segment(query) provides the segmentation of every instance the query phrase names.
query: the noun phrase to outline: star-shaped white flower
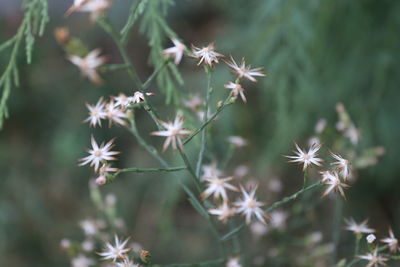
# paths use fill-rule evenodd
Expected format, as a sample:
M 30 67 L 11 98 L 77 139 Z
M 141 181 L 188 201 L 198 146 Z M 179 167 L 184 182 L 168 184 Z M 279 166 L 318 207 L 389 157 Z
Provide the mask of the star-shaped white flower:
M 230 207 L 227 201 L 224 201 L 222 205 L 218 206 L 218 207 L 213 209 L 209 209 L 208 212 L 212 215 L 218 216 L 218 220 L 223 221 L 221 222 L 226 223 L 230 217 L 232 217 L 236 212 L 234 208 Z
M 338 192 L 342 195 L 342 197 L 346 199 L 345 192 L 344 194 L 344 189 L 346 189 L 350 187 L 349 185 L 345 184 L 341 181 L 337 172 L 323 171 L 322 173 L 321 171 L 322 177 L 321 183 L 329 186 L 325 189 L 325 190 L 322 195 L 322 197 L 324 197 L 330 193 L 331 191 Z
M 243 57 L 240 66 L 236 63 L 232 56 L 229 58 L 232 60 L 226 62 L 227 65 L 232 69 L 233 73 L 237 75 L 239 79 L 244 78 L 245 78 L 253 82 L 254 82 L 258 81 L 253 77 L 262 76 L 266 76 L 266 74 L 262 72 L 262 68 L 251 68 L 251 65 L 247 66 L 246 65 Z
M 236 147 L 240 148 L 241 147 L 247 146 L 248 145 L 248 141 L 245 139 L 239 136 L 229 136 L 228 138 L 228 142 L 235 146 Z
M 114 123 L 120 125 L 125 126 L 128 124 L 127 123 L 124 119 L 128 118 L 128 116 L 123 109 L 119 108 L 115 103 L 114 100 L 110 100 L 110 101 L 106 106 L 106 110 L 105 108 L 106 114 L 106 116 L 109 121 L 109 127 L 111 127 L 113 122 Z
M 174 46 L 166 49 L 161 52 L 166 56 L 174 58 L 174 62 L 177 66 L 179 64 L 183 56 L 186 46 L 177 39 L 175 38 L 171 38 L 172 43 L 173 41 Z
M 116 259 L 121 259 L 126 257 L 126 255 L 131 249 L 125 247 L 129 239 L 129 238 L 122 242 L 119 239 L 117 235 L 115 235 L 114 238 L 115 245 L 111 245 L 111 243 L 107 242 L 106 241 L 105 247 L 103 252 L 99 253 L 98 254 L 103 257 L 104 260 L 112 259 L 114 261 L 118 260 Z
M 246 98 L 244 94 L 244 88 L 238 83 L 229 82 L 229 83 L 224 85 L 225 88 L 230 89 L 232 90 L 232 94 L 236 99 L 239 95 L 244 103 L 248 102 L 247 101 Z
M 252 215 L 255 215 L 257 219 L 264 223 L 265 225 L 265 219 L 267 215 L 261 208 L 264 204 L 264 203 L 257 201 L 255 197 L 255 193 L 257 189 L 257 185 L 250 193 L 246 192 L 246 191 L 242 186 L 241 189 L 243 196 L 243 198 L 235 202 L 234 204 L 237 208 L 236 212 L 239 213 L 243 214 L 245 217 L 246 224 L 250 224 Z
M 330 164 L 333 165 L 338 169 L 340 174 L 346 182 L 347 180 L 351 174 L 350 163 L 349 161 L 343 158 L 339 155 L 331 152 L 332 157 L 337 161 Z
M 209 45 L 205 47 L 199 48 L 193 45 L 192 46 L 192 57 L 199 59 L 198 65 L 204 64 L 213 67 L 214 64 L 219 62 L 218 58 L 223 56 L 222 54 L 215 52 L 215 48 L 214 43 L 210 43 Z
M 386 243 L 388 246 L 391 253 L 395 253 L 399 251 L 400 251 L 398 240 L 399 239 L 395 238 L 394 234 L 391 228 L 389 228 L 389 237 L 387 237 L 383 239 L 381 239 L 381 242 Z
M 288 162 L 298 162 L 299 164 L 303 164 L 303 172 L 309 165 L 313 164 L 317 166 L 321 166 L 322 159 L 318 158 L 318 153 L 317 153 L 321 147 L 321 144 L 312 144 L 307 152 L 303 151 L 295 142 L 295 144 L 297 151 L 292 151 L 297 155 L 293 156 L 285 156 L 288 158 L 293 159 Z
M 89 122 L 90 126 L 94 127 L 98 124 L 100 127 L 101 125 L 101 120 L 106 118 L 106 112 L 104 111 L 104 107 L 105 105 L 103 101 L 103 98 L 100 98 L 96 104 L 97 105 L 92 105 L 86 104 L 87 109 L 88 107 L 89 113 L 89 117 L 83 122 Z
M 201 195 L 203 199 L 205 199 L 212 195 L 214 196 L 214 199 L 218 199 L 220 196 L 225 201 L 229 200 L 228 199 L 227 193 L 226 191 L 227 189 L 233 191 L 238 191 L 238 189 L 234 186 L 227 182 L 230 181 L 234 178 L 232 177 L 222 178 L 216 177 L 218 176 L 214 176 L 206 179 L 204 180 L 208 183 L 206 189 Z
M 80 166 L 84 166 L 82 165 L 90 164 L 90 168 L 94 166 L 94 170 L 97 172 L 101 163 L 108 161 L 116 160 L 116 158 L 112 156 L 121 153 L 114 151 L 110 151 L 114 145 L 113 144 L 114 138 L 104 145 L 104 143 L 102 143 L 99 147 L 95 140 L 93 136 L 92 135 L 91 140 L 92 149 L 88 149 L 89 156 L 86 157 L 78 160 L 82 162 L 78 165 Z
M 345 229 L 351 231 L 356 235 L 364 233 L 374 233 L 375 231 L 374 229 L 370 228 L 369 228 L 367 224 L 368 220 L 366 220 L 358 224 L 352 218 L 348 220 L 346 219 L 345 218 L 346 225 Z
M 167 122 L 159 121 L 161 125 L 165 128 L 165 130 L 152 132 L 150 133 L 151 135 L 162 136 L 167 137 L 163 145 L 163 150 L 164 152 L 171 143 L 173 150 L 176 150 L 178 146 L 183 150 L 183 146 L 181 138 L 185 135 L 188 135 L 194 132 L 183 128 L 183 124 L 184 120 L 180 113 L 178 113 L 175 118 L 175 119 L 172 123 L 172 121 Z
M 103 82 L 97 72 L 97 68 L 105 63 L 107 59 L 107 57 L 98 55 L 102 52 L 101 51 L 100 49 L 95 49 L 90 52 L 83 58 L 80 57 L 75 55 L 71 55 L 67 58 L 75 65 L 78 66 L 80 70 L 83 75 L 88 77 L 90 81 L 98 85 L 102 83 Z
M 373 267 L 386 266 L 388 265 L 384 262 L 389 260 L 389 258 L 386 258 L 378 254 L 378 248 L 377 246 L 373 252 L 374 253 L 368 253 L 364 255 L 356 256 L 359 258 L 369 261 L 369 263 L 365 266 L 368 267 Z
M 94 21 L 102 14 L 111 6 L 111 1 L 109 0 L 74 0 L 74 2 L 72 6 L 66 11 L 65 15 L 68 16 L 74 12 L 86 12 L 91 13 L 91 19 Z

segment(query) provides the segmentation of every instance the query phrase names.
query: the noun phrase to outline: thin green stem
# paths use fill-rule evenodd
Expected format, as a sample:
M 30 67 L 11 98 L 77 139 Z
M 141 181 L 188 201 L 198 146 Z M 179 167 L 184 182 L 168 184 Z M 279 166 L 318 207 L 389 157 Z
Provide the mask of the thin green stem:
M 102 65 L 100 68 L 101 71 L 110 71 L 125 70 L 129 68 L 130 66 L 127 64 L 104 64 L 106 65 Z
M 196 174 L 185 152 L 181 146 L 178 146 L 178 150 L 182 159 L 183 160 L 185 165 L 187 169 L 191 175 L 198 191 L 200 193 L 202 192 L 201 187 L 198 176 Z
M 161 65 L 159 69 L 154 72 L 144 84 L 141 81 L 134 67 L 125 50 L 123 43 L 121 42 L 120 35 L 115 29 L 113 25 L 112 26 L 104 16 L 98 20 L 98 24 L 108 33 L 110 34 L 116 44 L 125 64 L 129 66 L 127 71 L 129 75 L 139 89 L 142 93 L 145 89 L 144 85 L 148 86 L 152 80 L 166 64 Z M 134 120 L 132 118 L 131 123 L 130 132 L 134 135 L 140 144 L 154 157 L 158 160 L 163 167 L 169 168 L 168 163 L 159 155 L 157 150 L 146 142 L 138 133 Z M 197 190 L 201 193 L 201 185 L 184 151 L 180 147 L 179 152 L 189 172 L 193 176 Z M 159 117 L 154 109 L 148 101 L 145 94 L 143 94 L 145 99 L 144 103 L 144 107 L 156 124 L 159 129 L 163 129 L 159 122 Z M 217 229 L 211 217 L 208 216 L 211 228 L 218 241 L 220 238 Z M 217 111 L 213 119 L 217 116 L 228 103 L 228 98 Z M 198 202 L 198 201 L 193 194 L 189 195 L 193 202 Z M 224 250 L 221 242 L 219 242 L 222 251 Z
M 205 91 L 205 101 L 204 108 L 203 123 L 207 122 L 208 111 L 212 88 L 211 90 L 211 82 L 212 70 L 206 67 L 205 66 L 205 70 L 207 74 L 207 85 Z M 206 130 L 207 129 L 203 128 L 202 132 L 200 150 L 199 148 L 198 160 L 196 166 L 196 176 L 199 177 L 203 159 L 205 149 L 207 140 L 206 137 Z
M 271 205 L 264 211 L 269 212 L 291 201 L 296 199 L 299 195 L 303 194 L 321 185 L 320 182 L 315 182 L 317 183 L 311 184 L 311 185 L 306 187 L 295 193 L 290 196 L 286 197 L 281 200 L 276 202 Z
M 116 30 L 113 25 L 109 22 L 107 18 L 103 17 L 99 19 L 98 18 L 97 22 L 106 32 L 110 34 L 116 45 L 122 57 L 125 64 L 128 65 L 127 71 L 129 75 L 135 84 L 135 85 L 142 93 L 144 90 L 143 84 L 138 75 L 125 49 L 123 44 L 120 39 L 120 34 Z M 160 130 L 162 128 L 159 122 L 159 118 L 156 111 L 149 102 L 145 94 L 143 94 L 145 99 L 144 103 L 144 107 Z M 151 80 L 147 83 L 147 87 L 150 84 Z M 152 80 L 155 76 L 151 76 Z M 163 63 L 162 67 L 165 65 Z M 160 71 L 158 69 L 157 73 Z
M 157 159 L 164 168 L 169 168 L 169 166 L 167 162 L 162 158 L 158 152 L 158 150 L 151 145 L 147 143 L 139 133 L 137 129 L 135 121 L 133 117 L 131 120 L 130 118 L 130 126 L 128 129 L 136 138 L 140 145 L 148 151 L 155 159 Z
M 307 184 L 308 174 L 308 169 L 306 169 L 304 170 L 303 181 L 303 189 L 306 188 Z
M 231 146 L 230 144 L 226 153 L 225 152 L 225 157 L 220 166 L 221 166 L 221 169 L 225 169 L 229 163 L 231 159 L 232 158 L 234 153 L 235 147 L 232 143 Z
M 336 197 L 334 213 L 333 218 L 334 226 L 333 224 L 332 236 L 333 250 L 331 256 L 331 264 L 333 264 L 336 262 L 337 254 L 337 248 L 339 243 L 340 237 L 340 223 L 342 218 L 343 206 L 343 201 L 341 197 L 337 195 Z
M 209 124 L 221 113 L 223 109 L 231 103 L 230 101 L 232 94 L 229 94 L 229 95 L 221 105 L 221 106 L 218 107 L 216 112 L 211 115 L 209 119 L 205 122 L 192 134 L 182 143 L 185 145 L 189 142 L 198 134 Z
M 107 178 L 107 182 L 111 182 L 115 180 L 119 174 L 123 173 L 131 172 L 140 173 L 159 172 L 174 172 L 183 170 L 187 170 L 185 166 L 181 166 L 181 167 L 161 168 L 125 168 L 118 171 L 108 177 Z
M 357 234 L 356 237 L 355 242 L 355 246 L 354 255 L 358 255 L 359 251 L 360 242 L 362 238 L 362 234 Z

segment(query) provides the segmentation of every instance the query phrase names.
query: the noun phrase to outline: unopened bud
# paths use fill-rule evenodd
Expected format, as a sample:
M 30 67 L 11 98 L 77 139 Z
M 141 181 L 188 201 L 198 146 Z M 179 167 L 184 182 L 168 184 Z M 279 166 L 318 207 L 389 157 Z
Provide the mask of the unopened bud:
M 146 250 L 141 250 L 140 253 L 140 258 L 142 262 L 146 263 L 146 264 L 150 262 L 151 258 L 150 252 Z
M 107 180 L 105 176 L 102 175 L 98 177 L 98 179 L 97 177 L 95 181 L 97 185 L 102 185 L 106 184 Z
M 373 234 L 369 234 L 366 238 L 367 242 L 370 244 L 374 242 L 376 240 L 376 236 Z

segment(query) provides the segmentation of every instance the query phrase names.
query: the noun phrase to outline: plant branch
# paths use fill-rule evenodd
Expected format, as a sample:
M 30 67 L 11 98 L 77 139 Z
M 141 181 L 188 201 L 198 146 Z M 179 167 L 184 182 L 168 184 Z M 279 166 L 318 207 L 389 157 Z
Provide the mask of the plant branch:
M 210 68 L 205 67 L 205 70 L 207 74 L 207 84 L 205 92 L 205 102 L 204 107 L 203 124 L 207 121 L 208 111 L 212 88 L 211 90 L 211 79 L 212 73 Z M 206 145 L 207 140 L 206 137 L 206 130 L 207 129 L 203 128 L 202 132 L 200 150 L 199 148 L 198 160 L 196 166 L 196 176 L 199 177 L 202 163 L 203 161 L 204 152 Z
M 300 195 L 317 187 L 321 185 L 319 181 L 307 187 L 300 190 L 295 193 L 276 202 L 275 202 L 267 208 L 265 210 L 267 213 L 293 200 L 294 200 Z M 245 224 L 243 222 L 242 224 L 238 226 L 223 236 L 221 238 L 222 241 L 225 241 L 229 239 L 235 234 L 244 228 Z
M 192 134 L 186 139 L 185 140 L 183 143 L 185 145 L 189 142 L 198 134 L 209 124 L 220 114 L 225 107 L 231 104 L 231 101 L 230 101 L 232 94 L 229 94 L 229 95 L 222 104 L 222 105 L 218 107 L 216 112 L 210 116 L 210 118 L 205 122 Z
M 161 168 L 125 168 L 118 171 L 108 177 L 107 178 L 107 182 L 111 182 L 115 180 L 119 174 L 124 173 L 131 172 L 140 173 L 159 172 L 174 172 L 184 170 L 186 170 L 186 167 L 182 166 L 181 167 Z

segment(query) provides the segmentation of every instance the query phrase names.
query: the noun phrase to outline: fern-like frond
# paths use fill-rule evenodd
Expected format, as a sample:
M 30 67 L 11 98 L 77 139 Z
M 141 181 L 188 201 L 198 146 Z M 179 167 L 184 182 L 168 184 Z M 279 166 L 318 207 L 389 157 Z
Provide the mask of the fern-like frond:
M 1 93 L 0 104 L 0 129 L 3 127 L 4 119 L 8 118 L 7 102 L 13 85 L 18 88 L 19 84 L 19 78 L 17 62 L 18 53 L 23 40 L 25 37 L 25 47 L 27 62 L 29 64 L 31 63 L 32 53 L 36 34 L 40 36 L 43 34 L 45 26 L 49 20 L 48 11 L 48 5 L 47 0 L 25 0 L 22 4 L 24 11 L 24 17 L 15 35 L 8 40 L 0 44 L 0 52 L 4 52 L 9 48 L 11 48 L 10 56 L 5 68 L 0 77 L 0 89 Z
M 151 49 L 149 59 L 149 63 L 156 68 L 163 64 L 164 60 L 161 54 L 164 48 L 163 45 L 163 41 L 168 37 L 176 37 L 175 32 L 169 27 L 165 18 L 167 8 L 174 3 L 170 1 L 153 0 L 148 3 L 146 11 L 143 16 L 141 27 L 141 31 L 144 32 L 148 40 L 148 43 Z M 166 102 L 169 103 L 178 101 L 178 95 L 179 93 L 176 87 L 176 83 L 183 84 L 183 80 L 176 66 L 172 62 L 168 64 L 168 68 L 163 69 L 159 74 L 157 78 L 157 83 L 159 87 L 166 95 Z

